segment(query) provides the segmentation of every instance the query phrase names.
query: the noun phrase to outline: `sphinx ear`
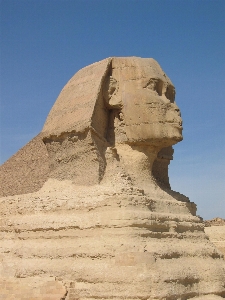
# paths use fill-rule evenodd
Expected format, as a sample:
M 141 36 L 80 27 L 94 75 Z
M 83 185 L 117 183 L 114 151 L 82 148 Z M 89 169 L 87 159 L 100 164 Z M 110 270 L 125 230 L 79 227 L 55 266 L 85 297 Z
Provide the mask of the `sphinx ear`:
M 109 109 L 121 109 L 122 105 L 122 102 L 119 90 L 119 83 L 113 76 L 109 75 L 108 76 L 107 75 L 103 84 L 103 96 L 105 104 Z

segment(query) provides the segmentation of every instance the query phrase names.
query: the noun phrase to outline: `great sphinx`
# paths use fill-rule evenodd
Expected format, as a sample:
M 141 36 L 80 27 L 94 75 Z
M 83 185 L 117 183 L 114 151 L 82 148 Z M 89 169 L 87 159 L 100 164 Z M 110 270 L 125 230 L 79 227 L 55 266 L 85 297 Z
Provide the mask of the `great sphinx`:
M 171 190 L 168 175 L 168 166 L 173 155 L 172 146 L 182 140 L 182 122 L 179 108 L 175 102 L 175 89 L 171 81 L 154 59 L 133 57 L 123 58 L 116 57 L 106 59 L 83 68 L 73 76 L 63 89 L 51 110 L 44 125 L 42 132 L 1 167 L 3 185 L 1 203 L 3 232 L 10 232 L 14 242 L 10 244 L 3 234 L 4 265 L 1 272 L 2 277 L 19 278 L 47 277 L 52 276 L 64 284 L 67 290 L 63 299 L 147 299 L 151 300 L 220 299 L 225 298 L 225 265 L 222 254 L 214 248 L 205 234 L 202 219 L 196 216 L 196 205 L 183 195 Z M 12 165 L 19 166 L 25 170 L 13 175 Z M 34 247 L 25 247 L 27 239 Z M 11 270 L 9 275 L 4 276 L 9 265 Z

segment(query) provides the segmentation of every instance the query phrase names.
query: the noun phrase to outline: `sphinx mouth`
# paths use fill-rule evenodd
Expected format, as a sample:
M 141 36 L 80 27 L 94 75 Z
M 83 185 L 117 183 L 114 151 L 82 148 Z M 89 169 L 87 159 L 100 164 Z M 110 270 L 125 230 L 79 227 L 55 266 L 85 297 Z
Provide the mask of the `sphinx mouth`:
M 180 121 L 179 123 L 178 121 L 178 125 L 180 128 L 184 128 L 182 126 L 182 121 Z
M 177 127 L 177 128 L 182 130 L 183 129 L 182 124 L 182 122 L 178 122 L 180 123 L 174 123 L 174 126 Z

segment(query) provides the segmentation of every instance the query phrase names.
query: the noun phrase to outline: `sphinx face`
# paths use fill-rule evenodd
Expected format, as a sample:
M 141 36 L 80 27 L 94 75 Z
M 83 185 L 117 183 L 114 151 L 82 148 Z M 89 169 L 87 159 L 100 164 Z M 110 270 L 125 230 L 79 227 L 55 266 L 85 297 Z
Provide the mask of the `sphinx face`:
M 165 79 L 165 82 L 162 75 L 160 78 L 153 75 L 148 76 L 150 77 L 144 77 L 134 80 L 127 80 L 122 83 L 122 110 L 124 117 L 126 135 L 130 144 L 142 144 L 160 147 L 165 147 L 170 146 L 182 140 L 182 122 L 179 109 L 174 102 L 175 94 L 175 90 L 172 84 Z

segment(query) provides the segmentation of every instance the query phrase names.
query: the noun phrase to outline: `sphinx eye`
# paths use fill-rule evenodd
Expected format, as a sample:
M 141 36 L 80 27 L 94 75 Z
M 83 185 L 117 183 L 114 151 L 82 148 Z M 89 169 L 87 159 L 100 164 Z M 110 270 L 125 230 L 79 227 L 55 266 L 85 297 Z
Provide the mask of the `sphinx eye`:
M 171 103 L 174 103 L 175 99 L 175 90 L 174 86 L 170 85 L 168 85 L 166 89 L 165 95 L 167 99 L 169 99 Z
M 159 96 L 163 96 L 162 95 L 163 82 L 159 79 L 155 78 L 151 78 L 147 83 L 148 84 L 145 84 L 144 88 L 146 88 L 153 91 L 156 91 Z

